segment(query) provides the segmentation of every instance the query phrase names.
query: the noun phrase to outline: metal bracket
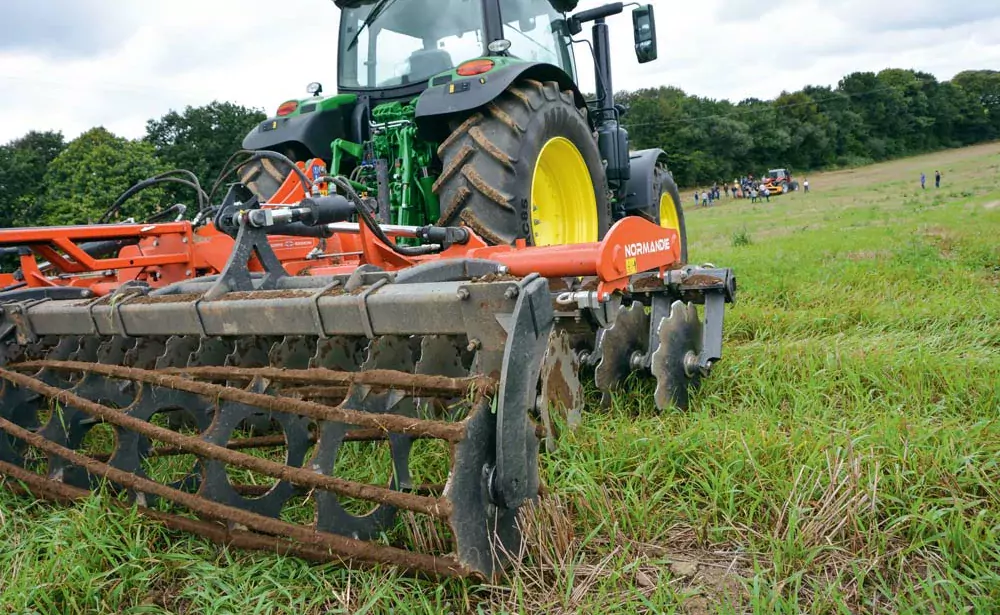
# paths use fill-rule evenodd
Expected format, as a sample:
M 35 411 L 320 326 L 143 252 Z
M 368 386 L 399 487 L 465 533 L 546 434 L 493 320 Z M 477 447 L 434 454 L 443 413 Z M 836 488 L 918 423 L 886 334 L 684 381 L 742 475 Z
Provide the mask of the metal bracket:
M 670 317 L 674 300 L 671 296 L 661 292 L 652 294 L 651 299 L 650 329 L 649 334 L 648 351 L 644 358 L 644 367 L 648 369 L 652 362 L 652 356 L 656 352 L 660 345 L 659 327 L 661 322 L 665 319 Z
M 35 341 L 39 338 L 32 328 L 28 316 L 28 312 L 30 308 L 41 303 L 48 301 L 48 299 L 39 299 L 14 303 L 3 306 L 0 310 L 7 316 L 14 330 L 17 343 L 23 346 Z M 9 334 L 9 330 L 4 332 L 4 336 Z
M 111 312 L 112 322 L 121 335 L 128 337 L 128 335 L 120 311 L 123 305 L 136 298 L 148 295 L 150 290 L 149 286 L 143 282 L 127 282 L 114 291 L 108 298 L 108 304 L 111 308 Z
M 362 324 L 364 330 L 367 338 L 372 339 L 376 338 L 367 304 L 368 297 L 382 287 L 389 283 L 388 279 L 382 278 L 359 295 L 358 301 L 361 314 Z
M 725 313 L 726 293 L 720 290 L 706 292 L 705 297 L 702 350 L 698 358 L 698 366 L 702 371 L 704 375 L 708 374 L 715 362 L 719 361 L 722 357 L 723 327 Z
M 344 286 L 346 292 L 352 292 L 360 288 L 364 285 L 366 276 L 370 274 L 382 274 L 391 275 L 379 267 L 369 264 L 363 264 L 353 270 Z
M 230 292 L 240 292 L 256 290 L 273 290 L 277 287 L 278 281 L 288 275 L 272 248 L 268 240 L 267 229 L 254 227 L 246 222 L 243 211 L 259 209 L 259 204 L 254 196 L 245 205 L 237 201 L 238 188 L 234 186 L 227 195 L 217 220 L 226 220 L 223 229 L 238 225 L 234 248 L 223 270 L 216 281 L 204 295 L 203 299 L 209 301 L 215 300 Z M 249 262 L 252 256 L 256 256 L 264 270 L 264 276 L 259 286 L 254 287 L 253 278 L 249 269 Z
M 335 280 L 320 289 L 311 296 L 310 306 L 314 324 L 318 333 L 319 339 L 328 339 L 330 336 L 326 333 L 319 305 L 320 299 L 329 292 L 342 284 L 341 280 Z

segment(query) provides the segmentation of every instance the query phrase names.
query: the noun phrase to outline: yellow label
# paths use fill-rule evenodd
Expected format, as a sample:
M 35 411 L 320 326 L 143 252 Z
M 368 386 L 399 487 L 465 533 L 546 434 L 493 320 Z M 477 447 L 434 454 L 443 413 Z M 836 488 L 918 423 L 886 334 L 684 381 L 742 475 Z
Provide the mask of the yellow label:
M 449 93 L 452 94 L 456 93 L 455 92 L 455 85 L 453 84 L 451 84 L 449 89 Z
M 638 273 L 637 262 L 637 258 L 626 258 L 626 275 L 632 275 Z

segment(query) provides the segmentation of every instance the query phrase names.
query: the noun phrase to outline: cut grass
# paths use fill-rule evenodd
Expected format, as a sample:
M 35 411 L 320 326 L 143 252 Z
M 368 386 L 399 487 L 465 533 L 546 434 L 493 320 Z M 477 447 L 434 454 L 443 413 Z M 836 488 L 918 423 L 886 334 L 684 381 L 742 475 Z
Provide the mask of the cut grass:
M 991 612 L 1000 602 L 1000 248 L 1000 189 L 996 182 L 997 144 L 810 178 L 813 193 L 782 196 L 765 205 L 723 200 L 717 207 L 687 212 L 692 256 L 737 269 L 740 302 L 727 313 L 725 357 L 687 412 L 656 412 L 647 383 L 615 399 L 611 410 L 590 409 L 581 426 L 541 460 L 549 495 L 527 519 L 525 552 L 504 583 L 492 587 L 457 581 L 434 584 L 401 577 L 389 569 L 350 571 L 276 556 L 229 551 L 144 521 L 129 511 L 109 511 L 96 499 L 66 509 L 0 493 L 0 611 L 18 613 L 372 613 L 376 612 L 707 613 Z M 914 187 L 920 168 L 944 170 L 946 184 L 939 190 Z

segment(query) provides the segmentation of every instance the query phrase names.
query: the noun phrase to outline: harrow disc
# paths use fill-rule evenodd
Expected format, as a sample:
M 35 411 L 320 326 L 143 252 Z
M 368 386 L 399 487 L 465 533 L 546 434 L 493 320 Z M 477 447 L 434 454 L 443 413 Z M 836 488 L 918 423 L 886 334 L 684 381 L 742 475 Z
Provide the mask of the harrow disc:
M 620 307 L 612 324 L 599 332 L 597 338 L 599 358 L 594 376 L 596 386 L 604 392 L 604 406 L 610 406 L 610 394 L 619 387 L 621 382 L 634 371 L 641 358 L 648 352 L 650 320 L 643 305 L 637 301 L 629 305 Z
M 540 382 L 540 393 L 537 406 L 544 431 L 546 447 L 550 452 L 555 450 L 555 441 L 559 434 L 551 415 L 552 411 L 558 413 L 567 427 L 574 430 L 582 421 L 583 399 L 583 388 L 580 378 L 581 363 L 578 354 L 572 349 L 572 337 L 568 331 L 558 330 L 551 335 L 541 369 Z
M 699 386 L 702 374 L 697 365 L 698 356 L 701 351 L 702 327 L 696 308 L 693 304 L 676 301 L 671 306 L 670 315 L 660 321 L 657 328 L 658 346 L 651 356 L 651 371 L 656 380 L 654 397 L 658 408 L 663 409 L 673 405 L 681 409 L 688 409 L 690 392 Z

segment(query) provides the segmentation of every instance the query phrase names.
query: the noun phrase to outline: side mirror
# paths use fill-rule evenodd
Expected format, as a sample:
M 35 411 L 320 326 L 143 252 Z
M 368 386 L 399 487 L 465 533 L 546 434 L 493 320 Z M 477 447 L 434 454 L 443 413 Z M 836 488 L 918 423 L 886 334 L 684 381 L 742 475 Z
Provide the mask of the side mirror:
M 658 56 L 655 21 L 653 5 L 649 4 L 635 9 L 633 13 L 633 20 L 635 44 L 635 49 L 639 63 L 643 64 L 656 60 Z

